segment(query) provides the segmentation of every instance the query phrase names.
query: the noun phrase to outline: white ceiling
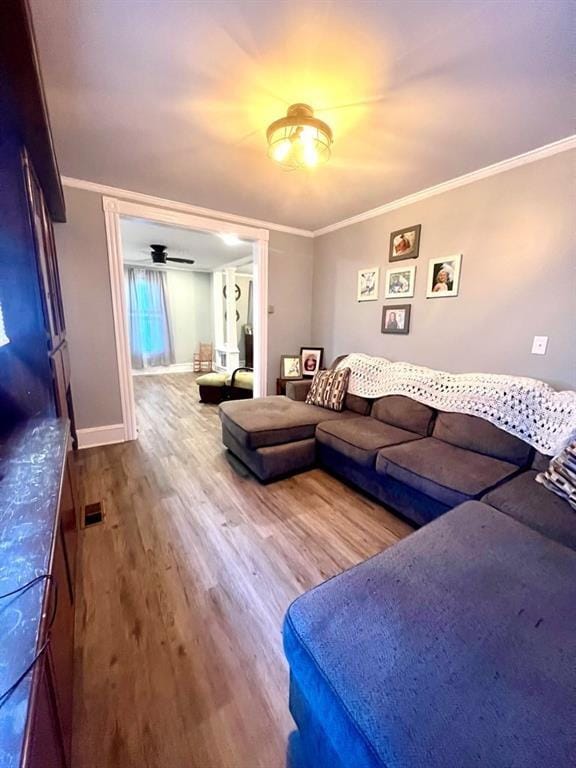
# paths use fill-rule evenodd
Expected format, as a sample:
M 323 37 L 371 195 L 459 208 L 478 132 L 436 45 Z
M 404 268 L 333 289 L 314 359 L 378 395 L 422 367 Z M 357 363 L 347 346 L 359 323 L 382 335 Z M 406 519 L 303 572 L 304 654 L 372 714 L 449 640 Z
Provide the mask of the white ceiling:
M 288 225 L 314 229 L 572 134 L 574 101 L 572 90 L 574 6 L 569 0 L 359 0 L 355 2 L 256 0 L 197 1 L 155 0 L 31 0 L 59 163 L 63 174 Z M 284 172 L 266 157 L 265 130 L 294 101 L 308 101 L 334 129 L 333 159 L 314 171 Z
M 173 262 L 167 264 L 168 268 L 198 271 L 210 271 L 239 260 L 252 260 L 252 245 L 248 242 L 232 246 L 227 245 L 217 234 L 165 225 L 135 218 L 121 218 L 122 248 L 125 262 L 151 267 L 150 244 L 155 243 L 167 245 L 167 256 L 194 259 L 195 263 L 190 266 Z M 251 265 L 245 265 L 238 270 L 242 272 L 251 271 Z

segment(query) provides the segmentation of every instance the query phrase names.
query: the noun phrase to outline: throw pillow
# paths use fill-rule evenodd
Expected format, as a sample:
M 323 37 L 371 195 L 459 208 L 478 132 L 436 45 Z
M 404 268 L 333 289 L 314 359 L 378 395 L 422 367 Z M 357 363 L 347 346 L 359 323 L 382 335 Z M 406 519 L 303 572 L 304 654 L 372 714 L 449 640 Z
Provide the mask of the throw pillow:
M 317 406 L 336 411 L 342 411 L 351 371 L 348 367 L 334 370 L 319 371 L 315 374 L 309 391 L 306 398 L 306 403 Z
M 559 455 L 551 460 L 547 470 L 536 475 L 536 481 L 542 484 L 548 489 L 564 499 L 576 510 L 576 441 L 568 445 Z

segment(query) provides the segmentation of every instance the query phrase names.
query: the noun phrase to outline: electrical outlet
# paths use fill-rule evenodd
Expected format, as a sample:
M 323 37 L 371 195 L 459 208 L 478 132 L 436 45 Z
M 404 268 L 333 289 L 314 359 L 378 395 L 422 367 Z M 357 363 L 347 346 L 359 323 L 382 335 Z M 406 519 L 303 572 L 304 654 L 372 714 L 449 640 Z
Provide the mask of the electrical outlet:
M 531 349 L 532 354 L 545 355 L 546 353 L 548 338 L 547 336 L 535 336 L 533 341 L 532 350 Z

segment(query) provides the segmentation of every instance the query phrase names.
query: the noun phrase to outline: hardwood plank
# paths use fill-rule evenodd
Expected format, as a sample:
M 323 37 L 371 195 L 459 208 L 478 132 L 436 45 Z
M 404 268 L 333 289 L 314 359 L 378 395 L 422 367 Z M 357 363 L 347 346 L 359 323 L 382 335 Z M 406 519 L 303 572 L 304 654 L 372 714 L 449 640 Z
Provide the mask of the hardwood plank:
M 104 500 L 106 523 L 82 532 L 77 611 L 74 768 L 279 768 L 284 765 L 286 740 L 293 726 L 288 709 L 288 676 L 281 643 L 282 618 L 290 602 L 308 588 L 388 547 L 412 529 L 380 506 L 318 469 L 264 487 L 250 476 L 240 476 L 229 463 L 221 443 L 217 407 L 200 404 L 193 374 L 135 377 L 140 440 L 132 443 L 82 451 L 77 458 L 81 503 Z

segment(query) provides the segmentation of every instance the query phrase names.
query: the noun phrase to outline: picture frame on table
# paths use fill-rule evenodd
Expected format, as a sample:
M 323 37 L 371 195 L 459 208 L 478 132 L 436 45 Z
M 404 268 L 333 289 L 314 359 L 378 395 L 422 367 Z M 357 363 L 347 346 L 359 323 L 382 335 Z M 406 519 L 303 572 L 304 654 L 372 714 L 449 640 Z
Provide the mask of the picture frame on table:
M 381 332 L 384 334 L 408 334 L 410 327 L 411 304 L 400 304 L 398 305 L 383 306 Z
M 316 347 L 302 347 L 300 351 L 302 377 L 313 377 L 317 371 L 321 369 L 323 360 L 324 348 Z
M 415 292 L 415 283 L 416 265 L 412 266 L 394 267 L 386 270 L 385 283 L 385 298 L 410 298 L 414 296 Z
M 379 276 L 380 272 L 379 267 L 371 267 L 358 270 L 357 281 L 357 301 L 360 302 L 377 300 L 379 292 Z
M 427 287 L 426 298 L 440 298 L 452 296 L 458 296 L 461 268 L 462 254 L 456 254 L 450 256 L 430 259 L 428 265 Z
M 297 355 L 281 355 L 280 374 L 280 378 L 288 380 L 293 379 L 302 379 L 302 371 L 301 356 Z
M 414 225 L 398 230 L 394 231 L 390 234 L 389 257 L 389 262 L 394 262 L 409 259 L 413 259 L 418 258 L 421 234 L 421 225 Z

